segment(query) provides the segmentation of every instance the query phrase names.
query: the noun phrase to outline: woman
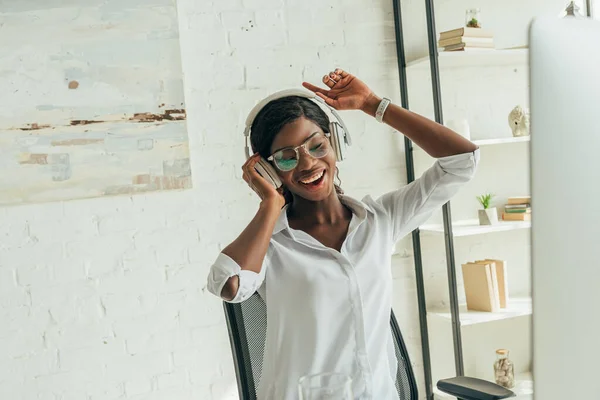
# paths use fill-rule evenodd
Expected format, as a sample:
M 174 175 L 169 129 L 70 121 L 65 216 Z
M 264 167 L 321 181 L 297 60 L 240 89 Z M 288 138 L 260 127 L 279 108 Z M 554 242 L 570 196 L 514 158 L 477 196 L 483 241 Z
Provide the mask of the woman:
M 420 225 L 436 210 L 451 198 L 474 174 L 479 155 L 477 147 L 465 138 L 437 123 L 392 104 L 388 105 L 382 121 L 404 134 L 438 160 L 419 180 L 375 200 L 368 196 L 359 201 L 344 195 L 334 181 L 336 158 L 326 137 L 329 123 L 326 113 L 310 100 L 298 97 L 285 97 L 271 102 L 260 111 L 252 125 L 251 144 L 255 153 L 242 167 L 244 180 L 256 191 L 262 200 L 256 215 L 239 237 L 224 249 L 212 267 L 208 280 L 208 289 L 228 302 L 244 301 L 257 290 L 266 303 L 268 324 L 262 377 L 257 391 L 260 399 L 296 399 L 298 379 L 303 375 L 327 372 L 341 372 L 351 376 L 356 399 L 392 399 L 398 397 L 394 385 L 397 365 L 389 325 L 392 297 L 391 255 L 395 243 Z M 381 101 L 361 80 L 340 68 L 322 78 L 329 91 L 307 83 L 302 84 L 337 110 L 360 110 L 373 117 Z M 260 157 L 267 159 L 272 155 L 279 178 L 283 183 L 283 191 L 276 190 L 256 172 L 254 166 Z

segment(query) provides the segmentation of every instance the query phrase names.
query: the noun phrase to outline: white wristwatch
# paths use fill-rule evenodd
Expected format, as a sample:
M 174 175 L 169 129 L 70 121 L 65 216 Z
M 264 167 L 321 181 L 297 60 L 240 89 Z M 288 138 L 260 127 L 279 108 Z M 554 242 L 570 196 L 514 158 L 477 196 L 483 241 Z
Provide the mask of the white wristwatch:
M 383 98 L 380 103 L 377 109 L 375 116 L 377 121 L 381 123 L 382 121 L 383 123 L 383 117 L 386 110 L 388 106 L 391 102 L 391 100 L 387 98 Z

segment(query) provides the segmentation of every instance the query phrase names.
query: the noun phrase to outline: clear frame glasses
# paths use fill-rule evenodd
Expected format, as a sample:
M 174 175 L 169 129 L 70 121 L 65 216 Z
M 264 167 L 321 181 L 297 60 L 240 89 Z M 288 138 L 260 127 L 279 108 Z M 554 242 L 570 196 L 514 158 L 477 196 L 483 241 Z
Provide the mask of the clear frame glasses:
M 314 158 L 321 158 L 327 155 L 331 149 L 329 141 L 330 133 L 325 133 L 316 132 L 309 137 L 299 146 L 280 149 L 267 158 L 268 160 L 273 162 L 278 169 L 285 172 L 293 170 L 298 165 L 298 161 L 300 156 L 299 152 L 302 147 L 308 155 Z

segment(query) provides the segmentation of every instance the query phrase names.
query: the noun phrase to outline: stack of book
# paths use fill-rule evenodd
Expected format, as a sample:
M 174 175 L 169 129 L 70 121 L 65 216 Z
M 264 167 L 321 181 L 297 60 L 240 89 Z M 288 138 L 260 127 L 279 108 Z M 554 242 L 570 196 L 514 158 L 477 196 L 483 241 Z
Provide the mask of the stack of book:
M 531 221 L 531 196 L 522 196 L 520 197 L 512 197 L 508 198 L 508 201 L 504 208 L 504 211 L 502 215 L 502 219 L 506 221 Z
M 467 310 L 480 311 L 495 312 L 507 307 L 509 295 L 508 294 L 507 269 L 506 261 L 502 260 L 486 259 L 467 263 L 462 265 L 463 279 L 467 305 Z
M 470 50 L 493 49 L 494 47 L 493 34 L 489 31 L 479 28 L 463 27 L 458 29 L 442 32 L 441 31 L 438 46 L 444 49 L 444 51 L 463 51 Z

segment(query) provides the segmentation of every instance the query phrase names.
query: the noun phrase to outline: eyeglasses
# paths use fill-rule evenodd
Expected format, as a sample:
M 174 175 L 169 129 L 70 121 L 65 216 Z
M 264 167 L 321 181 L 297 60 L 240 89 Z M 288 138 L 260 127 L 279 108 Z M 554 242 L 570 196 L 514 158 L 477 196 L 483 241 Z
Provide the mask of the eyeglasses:
M 293 148 L 290 147 L 281 149 L 271 155 L 268 159 L 269 161 L 273 161 L 277 168 L 284 172 L 293 170 L 298 164 L 300 154 L 298 149 L 303 148 L 307 154 L 314 158 L 321 158 L 327 155 L 331 148 L 328 138 L 331 134 L 325 133 L 315 132 L 300 145 Z

